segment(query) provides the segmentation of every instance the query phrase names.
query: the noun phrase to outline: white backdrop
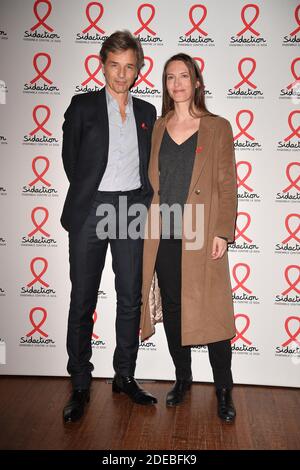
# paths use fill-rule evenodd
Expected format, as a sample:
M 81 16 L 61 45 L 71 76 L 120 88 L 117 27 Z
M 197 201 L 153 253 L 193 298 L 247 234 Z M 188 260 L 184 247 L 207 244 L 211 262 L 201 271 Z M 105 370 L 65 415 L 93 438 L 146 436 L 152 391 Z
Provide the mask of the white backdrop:
M 300 197 L 299 151 L 300 147 L 299 107 L 300 87 L 300 5 L 294 0 L 260 0 L 250 4 L 241 0 L 204 0 L 201 4 L 188 0 L 155 0 L 145 4 L 136 0 L 115 0 L 96 2 L 85 0 L 0 0 L 0 50 L 1 54 L 0 93 L 0 148 L 1 152 L 0 195 L 1 222 L 0 229 L 0 374 L 66 375 L 65 340 L 70 291 L 67 234 L 62 228 L 59 220 L 68 185 L 61 162 L 62 125 L 64 112 L 73 94 L 101 88 L 104 80 L 97 56 L 104 38 L 118 29 L 128 29 L 138 35 L 144 47 L 146 64 L 133 91 L 134 96 L 151 101 L 161 113 L 161 74 L 165 59 L 182 50 L 196 58 L 203 69 L 208 109 L 230 120 L 234 130 L 239 187 L 239 211 L 235 246 L 230 247 L 230 262 L 237 331 L 237 338 L 232 342 L 234 379 L 236 383 L 300 386 L 300 269 L 299 265 L 300 231 L 299 203 Z M 93 348 L 94 377 L 111 377 L 114 345 L 115 294 L 110 255 L 108 255 L 95 316 Z M 140 346 L 136 376 L 140 378 L 173 379 L 174 371 L 167 349 L 162 324 L 156 327 L 156 335 Z M 213 381 L 206 347 L 193 348 L 193 374 L 196 381 Z

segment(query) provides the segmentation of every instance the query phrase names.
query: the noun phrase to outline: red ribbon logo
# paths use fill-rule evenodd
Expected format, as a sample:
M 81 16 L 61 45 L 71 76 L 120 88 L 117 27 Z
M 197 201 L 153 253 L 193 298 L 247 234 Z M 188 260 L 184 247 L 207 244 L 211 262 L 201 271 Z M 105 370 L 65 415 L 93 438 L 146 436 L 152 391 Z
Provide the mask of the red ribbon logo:
M 240 288 L 244 290 L 246 292 L 250 294 L 253 292 L 245 286 L 244 283 L 248 278 L 250 274 L 250 266 L 245 263 L 238 263 L 233 267 L 232 274 L 233 272 L 233 277 L 237 284 L 236 285 L 232 290 L 232 292 L 234 292 Z M 246 272 L 244 276 L 241 280 L 239 280 L 236 274 L 237 270 L 242 267 L 246 269 Z
M 149 66 L 145 73 L 139 72 L 139 77 L 136 83 L 135 82 L 135 87 L 137 87 L 140 83 L 144 82 L 152 88 L 154 88 L 154 84 L 150 82 L 147 78 L 151 72 L 153 68 L 153 61 L 151 57 L 147 56 L 145 56 L 144 59 L 145 61 L 149 62 Z
M 185 33 L 185 36 L 189 36 L 195 31 L 197 31 L 204 36 L 208 36 L 208 33 L 199 27 L 204 21 L 207 15 L 207 10 L 206 6 L 200 4 L 196 4 L 191 7 L 189 11 L 189 17 L 190 21 L 193 26 L 189 31 Z M 196 23 L 193 16 L 193 12 L 197 9 L 201 9 L 203 13 L 202 16 L 198 22 Z
M 300 11 L 300 3 L 296 8 L 294 14 L 296 22 L 298 25 L 298 27 L 289 34 L 292 36 L 296 34 L 300 31 L 300 19 L 299 15 Z
M 96 310 L 95 309 L 93 316 L 93 320 L 94 326 L 96 322 L 98 317 Z M 99 336 L 93 332 L 92 335 L 93 338 L 97 340 L 99 339 Z
M 137 12 L 137 16 L 139 21 L 142 26 L 137 30 L 134 33 L 134 35 L 137 35 L 143 31 L 144 29 L 152 35 L 155 36 L 156 32 L 148 27 L 148 26 L 152 21 L 155 15 L 155 9 L 154 5 L 147 3 L 145 4 L 141 4 L 138 9 Z M 143 19 L 142 20 L 141 11 L 145 9 L 149 9 L 151 10 L 150 15 L 146 21 L 145 23 Z
M 49 212 L 47 208 L 43 207 L 36 207 L 32 210 L 31 215 L 31 219 L 35 227 L 29 234 L 28 232 L 28 237 L 32 237 L 34 235 L 38 232 L 39 232 L 46 236 L 46 237 L 50 237 L 50 234 L 43 229 L 42 228 L 45 224 L 47 221 L 49 217 Z M 39 223 L 37 222 L 35 217 L 37 212 L 43 212 L 44 216 L 43 220 Z
M 255 84 L 248 80 L 253 74 L 256 68 L 256 63 L 255 59 L 249 57 L 245 57 L 239 61 L 238 67 L 238 71 L 242 79 L 239 83 L 234 86 L 235 90 L 241 86 L 245 83 L 247 83 L 251 88 L 256 89 L 257 87 Z M 247 73 L 249 74 L 245 75 L 242 68 L 244 63 L 248 63 L 247 62 L 251 64 L 251 70 Z
M 101 86 L 105 85 L 95 76 L 98 74 L 102 67 L 102 63 L 99 56 L 96 54 L 91 54 L 86 57 L 84 64 L 85 69 L 88 75 L 88 78 L 81 83 L 82 86 L 84 86 L 92 80 L 100 86 Z M 98 63 L 96 68 L 93 73 L 91 71 L 89 65 L 90 60 L 92 60 L 95 59 Z
M 37 332 L 41 335 L 47 338 L 48 334 L 41 330 L 40 327 L 45 323 L 47 316 L 47 312 L 45 308 L 41 307 L 35 307 L 30 310 L 29 318 L 31 323 L 34 328 L 29 332 L 25 335 L 28 337 L 32 336 L 35 332 Z M 42 317 L 41 321 L 37 324 L 34 320 L 34 316 L 36 311 L 42 312 L 43 317 Z
M 241 110 L 237 113 L 236 118 L 236 124 L 240 131 L 234 138 L 234 140 L 236 140 L 243 135 L 252 141 L 254 140 L 254 137 L 250 135 L 250 134 L 246 132 L 252 124 L 254 119 L 254 115 L 252 111 L 250 110 Z M 243 128 L 240 122 L 240 117 L 245 114 L 249 116 L 248 124 L 247 122 Z
M 97 24 L 98 22 L 102 17 L 104 12 L 104 8 L 102 4 L 98 2 L 91 2 L 87 4 L 86 9 L 86 16 L 90 24 L 81 32 L 86 33 L 89 31 L 93 28 L 95 28 L 100 34 L 104 34 L 106 32 L 100 28 Z M 94 21 L 91 17 L 90 14 L 90 8 L 94 6 L 95 6 L 99 8 L 99 13 L 96 19 Z
M 39 181 L 40 181 L 48 187 L 50 187 L 51 183 L 44 179 L 43 177 L 49 169 L 50 163 L 48 158 L 43 156 L 36 156 L 32 161 L 32 169 L 36 177 L 34 180 L 29 183 L 30 187 L 37 183 Z M 42 172 L 38 173 L 37 169 L 36 168 L 36 162 L 40 160 L 45 162 L 45 166 Z
M 238 35 L 236 36 L 240 36 L 243 34 L 248 30 L 256 36 L 260 35 L 261 34 L 251 27 L 256 21 L 259 15 L 259 6 L 255 4 L 247 4 L 242 8 L 241 13 L 241 18 L 245 26 L 246 27 L 236 34 Z M 250 22 L 247 22 L 245 15 L 246 10 L 251 10 L 249 9 L 254 9 L 254 15 Z
M 246 161 L 241 161 L 236 164 L 237 176 L 237 184 L 238 188 L 241 187 L 243 187 L 250 192 L 253 192 L 253 188 L 252 188 L 247 184 L 245 184 L 245 182 L 251 174 L 252 170 L 252 166 L 250 162 Z M 246 166 L 247 170 L 246 169 L 246 174 L 241 178 L 239 173 L 242 166 Z
M 199 68 L 201 73 L 203 73 L 205 67 L 205 63 L 203 59 L 199 57 L 193 57 L 193 60 L 199 63 Z
M 296 190 L 300 191 L 300 186 L 297 184 L 300 179 L 300 171 L 297 178 L 293 180 L 290 174 L 290 171 L 293 166 L 295 166 L 300 167 L 300 163 L 298 162 L 292 162 L 288 164 L 286 168 L 286 175 L 291 184 L 284 189 L 283 192 L 285 193 L 287 192 L 294 187 Z
M 33 131 L 31 131 L 29 135 L 32 136 L 38 132 L 40 130 L 46 134 L 46 135 L 50 136 L 53 134 L 52 133 L 43 127 L 49 119 L 51 114 L 50 109 L 48 106 L 44 105 L 37 105 L 33 110 L 33 119 L 37 126 Z M 44 120 L 42 122 L 38 121 L 37 116 L 37 112 L 40 109 L 42 109 L 46 110 L 46 116 Z
M 32 31 L 36 30 L 39 26 L 43 26 L 44 28 L 50 32 L 54 32 L 53 28 L 46 24 L 45 21 L 49 16 L 50 15 L 52 10 L 52 6 L 50 0 L 36 0 L 34 4 L 33 10 L 34 14 L 38 21 L 34 26 L 29 29 Z M 39 15 L 38 10 L 38 5 L 40 5 L 41 4 L 46 4 L 47 6 L 47 10 L 44 16 L 42 17 Z
M 290 338 L 281 345 L 284 347 L 288 345 L 292 342 L 295 342 L 299 347 L 300 345 L 300 343 L 298 339 L 297 338 L 300 332 L 300 317 L 294 316 L 289 316 L 285 321 L 285 329 L 289 337 Z M 289 323 L 293 321 L 293 320 L 297 321 L 299 324 L 297 331 L 293 334 L 291 332 L 289 327 Z
M 282 292 L 282 295 L 286 295 L 287 294 L 291 291 L 293 290 L 297 293 L 300 294 L 300 289 L 297 288 L 297 284 L 299 283 L 300 277 L 300 269 L 299 265 L 290 265 L 288 266 L 287 266 L 284 272 L 284 275 L 286 280 L 290 287 L 286 289 L 286 290 Z M 298 277 L 295 282 L 292 282 L 289 277 L 289 273 L 292 269 L 296 269 L 298 272 Z
M 291 71 L 293 76 L 295 80 L 287 86 L 287 89 L 290 90 L 290 89 L 295 87 L 298 84 L 300 84 L 300 76 L 296 74 L 295 67 L 296 63 L 300 61 L 300 57 L 296 57 L 291 63 Z
M 300 215 L 297 213 L 290 213 L 285 219 L 285 226 L 289 234 L 290 235 L 281 242 L 284 244 L 291 240 L 291 239 L 295 239 L 296 241 L 300 243 L 300 239 L 297 235 L 297 234 L 300 230 Z M 298 225 L 297 227 L 293 232 L 289 225 L 290 221 L 293 217 L 294 218 L 298 219 Z
M 286 142 L 290 140 L 293 136 L 298 136 L 296 137 L 300 138 L 300 124 L 296 129 L 294 126 L 292 120 L 294 115 L 300 114 L 300 111 L 298 110 L 294 110 L 289 114 L 288 121 L 289 126 L 292 131 L 292 133 L 287 136 L 284 140 Z
M 51 62 L 51 58 L 49 54 L 47 53 L 42 53 L 42 52 L 34 55 L 33 61 L 33 65 L 38 75 L 33 79 L 29 82 L 32 84 L 39 80 L 39 79 L 43 79 L 46 82 L 51 85 L 53 82 L 44 75 L 49 68 L 50 68 Z M 47 61 L 47 62 L 45 66 L 42 70 L 40 69 L 37 62 L 40 57 L 45 57 Z
M 249 213 L 245 212 L 239 212 L 237 213 L 236 230 L 236 240 L 240 237 L 244 238 L 248 243 L 252 243 L 252 241 L 249 237 L 245 235 L 245 232 L 249 226 L 251 222 L 251 217 Z M 238 227 L 238 222 L 243 216 L 246 217 L 246 220 L 241 230 L 239 226 Z
M 45 258 L 41 257 L 36 257 L 31 260 L 30 267 L 30 269 L 34 277 L 34 278 L 31 282 L 27 284 L 27 287 L 30 287 L 37 282 L 39 282 L 46 287 L 49 287 L 49 284 L 47 282 L 43 281 L 42 276 L 44 275 L 48 268 L 48 262 Z M 39 261 L 43 263 L 43 267 L 39 273 L 37 274 L 35 270 L 35 264 Z
M 240 339 L 245 343 L 249 345 L 250 345 L 253 343 L 247 339 L 244 335 L 244 334 L 248 329 L 250 325 L 250 320 L 248 316 L 244 314 L 238 314 L 234 316 L 235 320 L 237 320 L 237 318 L 243 318 L 245 321 L 245 325 L 241 332 L 239 331 L 236 326 L 236 336 L 231 340 L 231 344 L 233 344 L 239 339 Z

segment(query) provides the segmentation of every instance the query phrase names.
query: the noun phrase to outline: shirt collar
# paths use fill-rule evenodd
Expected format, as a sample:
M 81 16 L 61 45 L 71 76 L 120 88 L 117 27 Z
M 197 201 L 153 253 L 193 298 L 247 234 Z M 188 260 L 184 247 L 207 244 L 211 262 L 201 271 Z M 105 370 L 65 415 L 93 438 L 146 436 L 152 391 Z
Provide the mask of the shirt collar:
M 107 102 L 108 110 L 113 109 L 119 112 L 119 106 L 117 101 L 110 93 L 107 89 L 108 88 L 105 88 L 106 98 Z M 133 103 L 132 96 L 130 92 L 128 92 L 128 100 L 125 111 L 126 114 L 131 114 L 133 111 Z

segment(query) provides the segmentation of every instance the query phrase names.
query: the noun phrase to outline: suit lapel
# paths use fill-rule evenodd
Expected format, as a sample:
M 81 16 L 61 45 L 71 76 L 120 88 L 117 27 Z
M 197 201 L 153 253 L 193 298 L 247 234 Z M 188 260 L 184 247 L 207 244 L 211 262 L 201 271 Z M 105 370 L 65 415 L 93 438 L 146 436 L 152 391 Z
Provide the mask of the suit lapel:
M 109 148 L 109 127 L 108 114 L 106 98 L 105 89 L 104 87 L 96 96 L 97 100 L 96 101 L 96 114 L 98 123 L 97 125 L 99 129 L 99 135 L 101 144 L 100 151 L 103 156 L 105 161 L 107 161 Z M 97 158 L 99 159 L 99 154 Z

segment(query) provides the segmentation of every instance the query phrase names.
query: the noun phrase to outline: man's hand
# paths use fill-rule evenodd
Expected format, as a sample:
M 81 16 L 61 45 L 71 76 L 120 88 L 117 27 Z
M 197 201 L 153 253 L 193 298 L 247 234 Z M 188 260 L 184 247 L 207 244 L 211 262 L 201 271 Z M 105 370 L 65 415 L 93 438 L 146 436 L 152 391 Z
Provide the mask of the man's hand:
M 215 236 L 213 240 L 212 249 L 212 259 L 214 259 L 214 260 L 222 258 L 222 257 L 227 249 L 227 241 L 219 237 Z

